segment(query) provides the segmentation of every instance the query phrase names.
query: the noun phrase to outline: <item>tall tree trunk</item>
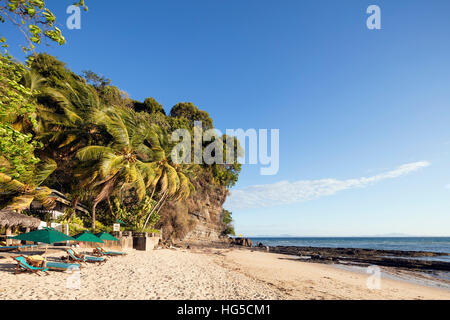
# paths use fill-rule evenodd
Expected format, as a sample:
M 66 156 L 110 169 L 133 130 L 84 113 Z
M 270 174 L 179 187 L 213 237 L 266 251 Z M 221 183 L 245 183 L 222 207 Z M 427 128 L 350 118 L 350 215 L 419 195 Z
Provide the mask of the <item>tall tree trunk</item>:
M 157 208 L 164 200 L 168 192 L 169 191 L 166 191 L 158 202 L 149 214 L 143 227 L 141 231 L 142 232 L 143 232 L 147 225 L 149 220 L 153 213 Z
M 93 231 L 95 230 L 96 214 L 96 207 L 99 202 L 94 202 L 92 209 L 92 227 Z
M 153 189 L 152 193 L 150 197 L 150 200 L 152 200 L 156 189 L 156 184 L 155 187 Z
M 164 205 L 165 205 L 167 198 L 161 203 L 161 204 L 156 213 L 157 216 Z
M 102 189 L 95 199 L 94 200 L 92 211 L 92 228 L 95 229 L 95 209 L 98 204 L 106 198 L 110 196 L 112 190 L 117 179 L 117 175 L 115 175 L 105 183 Z
M 112 206 L 110 199 L 110 198 L 108 195 L 107 200 L 108 204 L 111 215 L 112 216 L 114 216 L 114 214 Z
M 75 197 L 74 201 L 73 199 L 72 207 L 73 211 L 71 212 L 69 217 L 68 220 L 69 224 L 71 222 L 73 218 L 76 214 L 76 209 L 78 205 L 79 199 L 79 197 Z

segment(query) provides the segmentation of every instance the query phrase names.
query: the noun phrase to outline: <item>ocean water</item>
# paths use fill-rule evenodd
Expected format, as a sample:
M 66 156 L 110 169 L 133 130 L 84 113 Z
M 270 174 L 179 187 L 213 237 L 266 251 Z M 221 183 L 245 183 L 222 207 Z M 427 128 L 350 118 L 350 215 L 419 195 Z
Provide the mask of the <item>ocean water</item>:
M 250 237 L 254 245 L 260 242 L 268 246 L 305 246 L 318 247 L 341 248 L 361 248 L 366 249 L 389 250 L 418 251 L 425 251 L 445 253 L 450 254 L 450 237 L 363 237 Z M 450 262 L 450 256 L 427 258 L 428 259 L 446 261 Z

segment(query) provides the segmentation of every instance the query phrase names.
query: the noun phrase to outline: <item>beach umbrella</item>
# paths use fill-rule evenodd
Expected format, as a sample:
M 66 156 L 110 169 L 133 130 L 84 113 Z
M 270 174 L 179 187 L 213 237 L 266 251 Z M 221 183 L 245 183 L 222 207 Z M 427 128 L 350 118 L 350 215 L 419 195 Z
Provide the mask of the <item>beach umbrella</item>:
M 67 241 L 75 241 L 75 239 L 60 232 L 52 228 L 44 228 L 44 229 L 22 234 L 11 238 L 11 239 L 43 243 L 50 244 Z
M 104 232 L 102 232 L 100 233 L 95 234 L 99 239 L 113 241 L 121 241 L 108 233 Z
M 73 237 L 76 241 L 83 242 L 84 242 L 103 243 L 102 239 L 99 238 L 93 234 L 89 231 L 85 231 L 81 233 L 76 235 Z
M 116 223 L 121 224 L 126 226 L 127 224 L 124 222 L 118 219 L 117 218 Z

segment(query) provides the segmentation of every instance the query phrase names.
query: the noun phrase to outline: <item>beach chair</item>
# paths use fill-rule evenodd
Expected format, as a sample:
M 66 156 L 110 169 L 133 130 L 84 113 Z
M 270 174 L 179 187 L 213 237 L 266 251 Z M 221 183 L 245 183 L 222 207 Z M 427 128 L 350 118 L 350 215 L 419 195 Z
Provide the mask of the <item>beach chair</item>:
M 0 252 L 19 251 L 20 251 L 19 246 L 1 246 L 0 248 Z
M 0 252 L 18 251 L 20 252 L 23 249 L 29 248 L 33 248 L 33 249 L 38 246 L 36 245 L 22 245 L 18 246 L 0 246 Z
M 123 252 L 106 251 L 103 249 L 99 247 L 96 247 L 93 252 L 94 255 L 101 256 L 123 256 L 128 254 Z
M 95 257 L 78 255 L 71 249 L 66 249 L 66 253 L 67 252 L 69 256 L 69 260 L 85 263 L 87 262 L 94 263 L 102 263 L 106 262 L 106 259 L 103 257 Z
M 16 257 L 12 257 L 17 263 L 15 271 L 15 274 L 18 274 L 20 272 L 30 272 L 36 274 L 40 276 L 39 272 L 43 272 L 47 274 L 48 274 L 48 268 L 44 267 L 34 267 L 28 264 L 26 260 L 26 257 L 22 256 L 18 256 Z
M 58 271 L 81 270 L 81 264 L 75 264 L 55 262 L 48 262 L 47 261 L 46 266 L 49 270 Z

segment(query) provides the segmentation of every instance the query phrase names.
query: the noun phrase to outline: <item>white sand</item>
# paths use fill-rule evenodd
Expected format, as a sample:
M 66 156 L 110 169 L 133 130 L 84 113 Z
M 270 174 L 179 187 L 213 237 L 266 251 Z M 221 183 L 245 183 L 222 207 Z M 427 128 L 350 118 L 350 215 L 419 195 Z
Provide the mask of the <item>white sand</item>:
M 14 265 L 11 259 L 0 259 L 0 299 L 162 299 L 450 299 L 450 291 L 440 290 L 392 280 L 382 280 L 382 290 L 369 290 L 366 286 L 367 275 L 337 269 L 330 266 L 293 261 L 292 257 L 244 250 L 209 250 L 197 251 L 175 250 L 156 250 L 151 252 L 131 251 L 128 256 L 111 258 L 103 265 L 89 264 L 81 270 L 79 290 L 67 287 L 68 279 L 76 279 L 70 274 L 52 271 L 48 276 L 38 276 L 31 274 L 14 275 Z

